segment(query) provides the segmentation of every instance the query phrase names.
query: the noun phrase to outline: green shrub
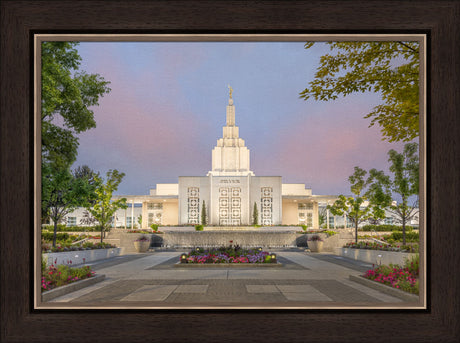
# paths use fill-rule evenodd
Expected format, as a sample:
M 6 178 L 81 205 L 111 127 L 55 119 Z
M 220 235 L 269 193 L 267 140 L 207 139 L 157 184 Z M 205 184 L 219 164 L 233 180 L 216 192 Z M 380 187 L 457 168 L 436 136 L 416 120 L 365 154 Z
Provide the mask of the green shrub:
M 327 237 L 330 237 L 338 233 L 336 232 L 331 230 L 327 230 L 322 232 L 327 234 Z
M 307 226 L 305 225 L 301 225 L 303 231 L 306 232 L 307 230 Z
M 65 241 L 69 239 L 70 237 L 68 233 L 57 233 L 56 236 L 56 240 L 63 241 Z M 54 234 L 52 233 L 47 232 L 42 234 L 41 236 L 43 240 L 48 241 L 53 241 L 53 238 Z
M 402 231 L 402 226 L 394 225 L 365 225 L 358 229 L 360 231 L 371 231 L 373 230 L 378 232 L 379 231 Z M 410 232 L 415 228 L 411 226 L 406 226 L 406 232 Z
M 67 226 L 64 224 L 58 224 L 57 231 L 60 232 L 84 232 L 82 231 L 91 232 L 97 232 L 101 230 L 96 226 Z M 54 225 L 43 225 L 42 227 L 42 231 L 49 231 L 54 232 Z
M 153 231 L 156 232 L 158 231 L 159 225 L 155 224 L 151 224 L 150 227 L 150 229 L 151 227 Z
M 204 228 L 203 225 L 195 225 L 195 230 L 198 231 L 203 231 Z
M 416 253 L 415 255 L 410 258 L 406 258 L 405 264 L 404 267 L 409 269 L 408 270 L 414 275 L 419 276 L 419 253 Z
M 385 238 L 388 242 L 388 239 L 392 239 L 396 242 L 402 242 L 403 239 L 403 235 L 401 231 L 393 231 L 391 235 L 385 236 Z M 419 234 L 418 232 L 414 232 L 408 231 L 410 232 L 406 232 L 406 242 L 418 242 L 419 240 Z

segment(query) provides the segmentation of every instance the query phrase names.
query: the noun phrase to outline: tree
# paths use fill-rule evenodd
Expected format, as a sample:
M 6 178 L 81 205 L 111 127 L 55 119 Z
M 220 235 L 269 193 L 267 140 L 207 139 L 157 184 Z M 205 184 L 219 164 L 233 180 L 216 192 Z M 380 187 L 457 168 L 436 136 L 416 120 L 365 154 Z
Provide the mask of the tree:
M 374 108 L 365 118 L 371 118 L 370 127 L 376 124 L 380 125 L 383 138 L 391 142 L 396 141 L 411 141 L 419 135 L 419 42 L 380 41 L 378 42 L 328 42 L 331 51 L 335 51 L 335 54 L 326 54 L 320 58 L 320 65 L 317 69 L 314 80 L 309 83 L 309 87 L 300 93 L 300 97 L 306 100 L 312 97 L 316 100 L 328 101 L 337 99 L 340 94 L 344 96 L 354 93 L 375 92 L 381 94 L 382 103 Z M 311 48 L 314 42 L 305 43 L 305 49 Z
M 88 195 L 88 203 L 91 204 L 95 203 L 96 194 L 95 193 L 96 181 L 95 177 L 97 177 L 100 175 L 99 172 L 96 172 L 92 170 L 89 166 L 85 165 L 81 166 L 79 166 L 72 171 L 72 173 L 75 178 L 84 180 L 88 185 L 90 187 L 90 191 Z
M 202 204 L 201 219 L 201 224 L 203 225 L 207 225 L 207 214 L 206 209 L 205 202 L 204 199 Z
M 79 70 L 81 59 L 76 48 L 77 42 L 42 42 L 41 90 L 42 158 L 45 162 L 52 162 L 61 166 L 70 165 L 75 161 L 77 155 L 78 139 L 75 135 L 97 126 L 94 117 L 94 112 L 88 108 L 98 105 L 99 98 L 110 91 L 109 82 L 97 74 L 89 74 Z
M 257 202 L 254 202 L 253 213 L 253 225 L 258 225 L 258 209 L 256 203 Z
M 106 179 L 105 183 L 101 177 L 95 176 L 96 185 L 95 192 L 97 196 L 95 203 L 91 206 L 87 206 L 87 210 L 95 219 L 99 225 L 101 232 L 101 244 L 103 241 L 104 231 L 108 230 L 110 224 L 115 213 L 119 209 L 127 209 L 126 198 L 121 198 L 121 199 L 112 201 L 112 193 L 117 190 L 125 174 L 119 172 L 116 170 L 109 170 L 106 174 Z
M 327 225 L 326 221 L 327 219 L 327 207 L 325 207 L 320 209 L 319 208 L 318 215 L 318 219 L 319 227 L 322 227 L 324 223 L 325 224 Z
M 91 188 L 85 180 L 80 178 L 75 178 L 67 167 L 57 169 L 57 165 L 46 163 L 42 167 L 42 213 L 52 219 L 54 224 L 53 247 L 56 247 L 56 238 L 58 225 L 68 213 L 73 212 L 77 207 L 86 205 L 88 197 L 91 192 Z
M 371 188 L 367 189 L 372 179 L 369 177 L 365 179 L 367 172 L 359 167 L 354 167 L 354 174 L 350 176 L 348 180 L 351 185 L 350 189 L 354 196 L 348 197 L 340 195 L 333 205 L 328 205 L 327 207 L 333 215 L 343 216 L 345 213 L 355 227 L 355 242 L 358 243 L 358 225 L 370 218 L 384 218 L 385 214 L 383 209 L 388 203 L 388 197 L 380 196 L 375 194 L 375 188 Z
M 401 203 L 396 203 L 390 202 L 387 209 L 396 216 L 396 221 L 402 224 L 403 240 L 403 245 L 406 245 L 406 223 L 412 219 L 418 212 L 419 176 L 419 158 L 417 154 L 418 150 L 418 143 L 409 143 L 404 146 L 403 152 L 399 153 L 392 149 L 388 152 L 390 165 L 389 171 L 393 174 L 393 178 L 375 170 L 371 170 L 371 174 L 373 174 L 374 184 L 388 194 L 397 194 L 401 199 Z M 412 205 L 408 205 L 411 198 L 415 198 Z

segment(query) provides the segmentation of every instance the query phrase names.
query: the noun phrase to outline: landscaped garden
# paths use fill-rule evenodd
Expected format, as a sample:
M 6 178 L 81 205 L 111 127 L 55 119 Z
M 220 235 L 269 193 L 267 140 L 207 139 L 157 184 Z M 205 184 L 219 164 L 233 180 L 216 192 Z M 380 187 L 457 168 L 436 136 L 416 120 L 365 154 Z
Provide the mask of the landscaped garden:
M 91 270 L 91 266 L 84 266 L 79 268 L 71 267 L 68 265 L 60 265 L 56 266 L 54 265 L 47 266 L 45 261 L 42 260 L 41 268 L 42 272 L 41 283 L 41 288 L 42 292 L 46 291 L 75 282 L 95 276 L 95 272 Z
M 376 250 L 400 252 L 417 253 L 419 252 L 419 233 L 411 230 L 413 228 L 409 228 L 406 233 L 406 242 L 409 244 L 403 245 L 402 242 L 403 235 L 400 227 L 387 225 L 383 227 L 388 227 L 388 229 L 393 229 L 392 233 L 382 237 L 378 236 L 377 237 L 371 236 L 360 236 L 361 241 L 355 242 L 350 242 L 344 245 L 343 248 L 361 249 Z M 369 239 L 374 239 L 378 241 L 369 241 Z
M 395 243 L 391 244 L 385 244 L 376 242 L 360 241 L 358 243 L 352 242 L 347 243 L 343 246 L 344 248 L 359 249 L 375 250 L 390 251 L 399 252 L 418 253 L 419 249 L 419 245 L 417 244 L 404 245 Z
M 262 250 L 262 248 L 247 249 L 236 246 L 228 246 L 230 247 L 210 248 L 212 249 L 197 248 L 186 254 L 182 254 L 180 257 L 180 263 L 201 264 L 209 264 L 232 263 L 245 263 L 249 264 L 266 263 L 276 263 L 276 255 Z
M 414 294 L 419 294 L 419 257 L 418 253 L 413 259 L 408 259 L 403 267 L 395 265 L 388 265 L 390 266 L 383 265 L 371 270 L 369 270 L 362 276 L 368 279 Z
M 55 252 L 76 251 L 98 249 L 104 249 L 115 248 L 115 246 L 108 243 L 102 242 L 93 243 L 88 239 L 100 239 L 100 235 L 70 235 L 67 233 L 58 233 L 56 236 L 56 245 L 54 248 L 52 243 L 53 239 L 53 233 L 42 232 L 41 237 L 42 238 L 41 247 L 42 252 Z

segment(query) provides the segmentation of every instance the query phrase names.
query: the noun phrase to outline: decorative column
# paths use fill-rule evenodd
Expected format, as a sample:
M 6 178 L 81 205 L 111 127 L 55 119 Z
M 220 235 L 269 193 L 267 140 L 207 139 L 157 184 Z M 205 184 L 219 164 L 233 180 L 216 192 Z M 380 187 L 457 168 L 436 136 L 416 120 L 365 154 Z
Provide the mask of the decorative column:
M 131 206 L 132 204 L 131 217 L 132 217 L 131 224 L 131 229 L 134 229 L 134 199 L 132 199 L 132 203 Z

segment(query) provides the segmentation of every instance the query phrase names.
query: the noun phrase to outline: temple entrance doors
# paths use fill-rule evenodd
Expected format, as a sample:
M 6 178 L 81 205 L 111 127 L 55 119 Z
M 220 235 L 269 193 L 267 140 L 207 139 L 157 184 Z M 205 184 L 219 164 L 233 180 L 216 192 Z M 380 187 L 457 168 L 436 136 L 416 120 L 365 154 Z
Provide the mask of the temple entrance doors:
M 219 225 L 225 226 L 226 225 L 230 225 L 234 226 L 241 225 L 241 187 L 220 187 L 219 190 Z

